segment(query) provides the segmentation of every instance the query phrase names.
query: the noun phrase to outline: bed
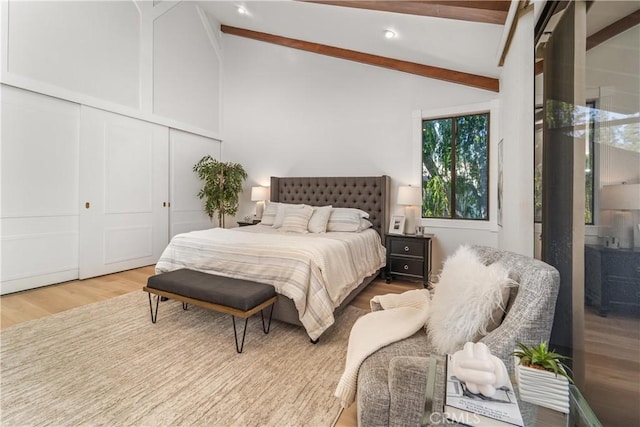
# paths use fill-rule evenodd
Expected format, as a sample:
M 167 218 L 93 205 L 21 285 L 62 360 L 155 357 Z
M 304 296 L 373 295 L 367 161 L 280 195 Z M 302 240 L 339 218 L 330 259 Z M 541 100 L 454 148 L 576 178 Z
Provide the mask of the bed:
M 334 321 L 334 312 L 342 309 L 369 283 L 373 280 L 384 265 L 383 237 L 386 226 L 389 207 L 389 177 L 271 177 L 271 201 L 289 205 L 332 206 L 336 208 L 355 208 L 366 212 L 373 227 L 359 232 L 285 233 L 266 225 L 257 225 L 233 229 L 218 228 L 182 234 L 174 237 L 156 264 L 156 272 L 160 273 L 181 268 L 188 268 L 212 274 L 240 278 L 273 285 L 279 295 L 273 314 L 276 319 L 304 327 L 312 340 L 316 340 Z

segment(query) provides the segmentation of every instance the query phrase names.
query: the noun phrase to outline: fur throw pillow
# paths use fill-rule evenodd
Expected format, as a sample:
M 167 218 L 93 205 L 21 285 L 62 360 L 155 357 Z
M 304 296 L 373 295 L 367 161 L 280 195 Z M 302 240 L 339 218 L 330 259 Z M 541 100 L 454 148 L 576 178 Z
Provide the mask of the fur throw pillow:
M 454 254 L 445 261 L 439 280 L 436 286 L 430 307 L 431 311 L 427 328 L 431 342 L 439 354 L 453 353 L 459 350 L 469 341 L 476 341 L 488 333 L 490 325 L 499 325 L 508 302 L 510 287 L 516 284 L 508 276 L 508 270 L 498 262 L 487 266 L 482 263 L 476 254 L 468 246 L 461 246 Z

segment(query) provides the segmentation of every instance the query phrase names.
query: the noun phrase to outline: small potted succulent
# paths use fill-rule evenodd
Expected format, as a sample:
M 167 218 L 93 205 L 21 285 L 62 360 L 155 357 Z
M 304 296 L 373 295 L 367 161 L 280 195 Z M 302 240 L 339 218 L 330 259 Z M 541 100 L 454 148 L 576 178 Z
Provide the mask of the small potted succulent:
M 565 413 L 569 412 L 569 383 L 574 383 L 569 374 L 571 370 L 563 361 L 571 358 L 557 353 L 553 350 L 549 350 L 547 343 L 544 341 L 537 345 L 525 345 L 517 342 L 517 349 L 511 354 L 515 357 L 516 377 L 521 400 L 529 402 Z

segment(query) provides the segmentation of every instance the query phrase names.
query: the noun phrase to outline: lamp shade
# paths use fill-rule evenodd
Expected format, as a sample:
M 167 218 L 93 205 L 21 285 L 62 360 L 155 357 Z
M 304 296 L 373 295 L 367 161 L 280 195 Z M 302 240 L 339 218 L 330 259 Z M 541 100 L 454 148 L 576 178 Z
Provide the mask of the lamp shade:
M 615 185 L 610 185 L 602 187 L 600 195 L 600 209 L 611 210 L 640 210 L 640 184 L 619 184 Z
M 251 192 L 251 201 L 262 201 L 269 200 L 269 187 L 265 187 L 260 186 L 256 187 L 252 187 Z
M 406 186 L 401 186 L 398 190 L 397 204 L 401 205 L 405 205 L 418 206 L 422 204 L 422 192 L 420 187 Z

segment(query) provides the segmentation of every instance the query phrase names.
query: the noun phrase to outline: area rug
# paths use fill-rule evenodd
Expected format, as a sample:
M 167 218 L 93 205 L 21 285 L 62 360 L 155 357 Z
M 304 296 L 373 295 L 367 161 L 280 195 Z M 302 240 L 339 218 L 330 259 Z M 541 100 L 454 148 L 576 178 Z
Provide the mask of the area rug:
M 263 334 L 259 316 L 250 317 L 243 354 L 236 353 L 230 316 L 190 306 L 186 312 L 177 301 L 161 302 L 157 325 L 150 322 L 147 294 L 141 291 L 14 326 L 0 333 L 0 424 L 4 426 L 29 425 L 110 425 L 161 426 L 165 425 L 272 426 L 328 426 L 334 421 L 340 409 L 338 400 L 332 395 L 344 367 L 349 332 L 354 321 L 365 312 L 350 306 L 337 316 L 335 324 L 322 335 L 318 344 L 312 345 L 303 329 L 273 320 L 269 335 Z

